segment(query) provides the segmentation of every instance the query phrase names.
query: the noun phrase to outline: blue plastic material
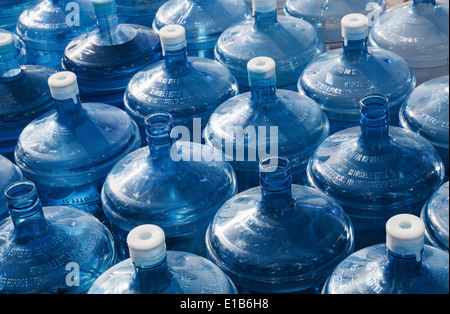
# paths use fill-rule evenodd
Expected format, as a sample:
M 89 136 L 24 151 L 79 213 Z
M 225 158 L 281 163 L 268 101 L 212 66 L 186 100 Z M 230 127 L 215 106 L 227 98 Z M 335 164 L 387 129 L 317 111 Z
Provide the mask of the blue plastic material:
M 255 9 L 254 18 L 236 24 L 229 28 L 220 36 L 215 49 L 215 58 L 228 67 L 239 83 L 240 92 L 249 91 L 249 85 L 247 73 L 247 62 L 256 57 L 263 56 L 273 58 L 277 65 L 277 88 L 297 90 L 297 82 L 300 75 L 308 63 L 323 52 L 323 43 L 313 26 L 307 22 L 297 18 L 277 15 L 275 0 L 270 0 L 273 4 L 273 9 L 267 13 L 262 9 Z
M 97 277 L 113 265 L 116 261 L 113 238 L 108 229 L 93 216 L 76 209 L 68 207 L 43 207 L 36 193 L 36 188 L 31 181 L 14 182 L 5 190 L 5 195 L 8 199 L 11 217 L 4 220 L 0 223 L 0 293 L 21 294 L 63 294 L 86 293 Z
M 341 20 L 346 14 L 358 13 L 366 15 L 369 18 L 371 27 L 377 21 L 380 16 L 386 10 L 386 0 L 287 0 L 284 9 L 284 14 L 304 19 L 310 23 L 316 28 L 324 43 L 324 47 L 325 51 L 336 49 L 341 47 Z
M 434 193 L 424 206 L 421 213 L 421 217 L 425 224 L 425 239 L 427 244 L 441 249 L 449 253 L 449 181 L 447 181 Z
M 291 90 L 276 89 L 275 64 L 271 58 L 254 58 L 249 65 L 248 79 L 251 86 L 251 91 L 232 98 L 221 105 L 212 115 L 205 129 L 204 136 L 207 144 L 223 152 L 225 160 L 229 160 L 237 174 L 239 192 L 259 185 L 259 161 L 268 156 L 284 155 L 289 159 L 292 167 L 293 183 L 301 184 L 306 181 L 306 166 L 309 159 L 319 145 L 329 134 L 329 123 L 327 117 L 316 102 Z M 268 65 L 272 65 L 273 75 L 268 77 L 264 68 Z M 253 70 L 251 64 L 256 65 Z
M 14 182 L 23 180 L 23 176 L 19 168 L 4 156 L 0 155 L 0 221 L 8 217 L 8 207 L 6 197 L 4 196 L 4 192 L 7 187 Z
M 378 20 L 372 29 L 369 38 L 370 45 L 387 49 L 401 56 L 404 60 L 408 62 L 416 75 L 418 85 L 428 80 L 449 74 L 449 2 L 437 0 L 412 0 L 398 5 L 389 9 Z
M 120 23 L 129 24 L 135 24 L 140 25 L 151 28 L 157 11 L 161 5 L 168 1 L 166 0 L 116 0 L 117 7 L 119 20 Z
M 132 229 L 127 238 L 130 249 L 130 258 L 115 265 L 108 270 L 97 279 L 89 290 L 88 294 L 209 294 L 237 294 L 235 286 L 220 268 L 205 258 L 186 252 L 166 250 L 164 232 L 160 227 L 153 225 L 142 225 Z
M 71 40 L 80 35 L 94 29 L 97 25 L 91 2 L 90 0 L 41 0 L 28 7 L 20 16 L 17 25 L 17 33 L 26 44 L 29 64 L 44 65 L 60 70 L 61 68 L 61 60 L 64 54 L 64 50 Z
M 385 222 L 393 216 L 402 213 L 406 213 L 419 215 L 424 204 L 432 194 L 444 181 L 444 165 L 433 146 L 423 138 L 402 128 L 388 125 L 388 99 L 379 95 L 371 95 L 361 100 L 361 126 L 347 129 L 336 133 L 325 140 L 318 148 L 309 162 L 307 170 L 309 184 L 323 191 L 336 199 L 351 218 L 355 229 L 356 249 L 385 242 Z
M 169 112 L 174 118 L 174 124 L 187 127 L 192 135 L 194 127 L 194 118 L 199 119 L 198 121 L 202 128 L 206 125 L 210 116 L 219 105 L 230 98 L 238 94 L 238 86 L 236 80 L 227 68 L 216 61 L 205 58 L 193 57 L 188 57 L 185 44 L 181 44 L 172 50 L 167 43 L 164 49 L 164 60 L 149 66 L 136 74 L 131 80 L 126 90 L 124 99 L 125 109 L 140 127 L 141 135 L 145 134 L 145 116 L 160 112 Z M 165 26 L 168 33 L 174 29 L 178 32 L 185 32 L 181 25 Z M 200 127 L 197 131 L 201 134 Z
M 104 212 L 111 222 L 119 253 L 122 259 L 128 257 L 126 238 L 129 231 L 142 224 L 156 224 L 165 230 L 168 248 L 172 250 L 188 252 L 206 257 L 205 243 L 204 239 L 207 226 L 214 215 L 224 202 L 237 193 L 236 176 L 231 166 L 226 162 L 220 160 L 220 152 L 215 154 L 209 147 L 196 143 L 176 141 L 170 135 L 173 129 L 173 120 L 169 113 L 149 115 L 146 120 L 147 138 L 149 145 L 131 153 L 116 164 L 107 177 L 101 193 Z
M 206 237 L 208 258 L 221 267 L 234 282 L 240 293 L 318 293 L 326 280 L 336 266 L 346 257 L 353 252 L 354 244 L 353 228 L 349 218 L 336 201 L 317 190 L 304 186 L 291 184 L 290 168 L 289 161 L 283 157 L 272 157 L 261 161 L 260 186 L 245 191 L 232 198 L 223 205 L 209 226 Z
M 390 124 L 399 126 L 398 112 L 416 86 L 415 76 L 408 64 L 399 56 L 387 50 L 376 48 L 368 48 L 367 43 L 368 18 L 360 14 L 350 14 L 343 18 L 343 24 L 354 19 L 360 21 L 361 25 L 366 25 L 366 31 L 356 39 L 344 39 L 342 47 L 325 53 L 311 62 L 303 72 L 298 82 L 298 91 L 315 100 L 326 113 L 330 121 L 330 133 L 333 134 L 343 129 L 359 125 L 360 110 L 359 105 L 359 100 L 368 94 L 377 94 L 386 95 L 389 100 Z M 343 37 L 347 36 L 343 30 Z
M 27 56 L 26 51 L 25 43 L 22 41 L 18 35 L 5 29 L 0 28 L 0 36 L 2 36 L 1 34 L 10 34 L 13 36 L 14 40 L 14 44 L 16 48 L 16 52 L 15 54 L 18 59 L 19 66 L 20 65 L 22 65 L 27 64 L 28 60 Z
M 34 119 L 52 109 L 54 104 L 47 82 L 48 78 L 57 71 L 50 68 L 42 66 L 26 65 L 20 65 L 22 59 L 20 54 L 17 49 L 12 33 L 0 32 L 0 154 L 11 160 L 15 160 L 13 156 L 18 137 L 25 126 Z
M 405 234 L 410 229 L 416 232 L 421 231 L 421 249 L 417 254 L 401 253 L 392 247 L 387 238 L 385 243 L 374 245 L 357 251 L 340 263 L 328 280 L 322 291 L 323 294 L 411 294 L 418 295 L 449 294 L 449 256 L 448 252 L 423 244 L 423 225 L 419 227 L 407 221 L 401 228 L 405 230 L 401 233 Z M 400 215 L 392 218 L 406 217 L 411 215 Z M 416 219 L 421 220 L 413 215 L 409 220 Z
M 214 59 L 214 48 L 220 35 L 229 27 L 250 17 L 250 12 L 245 4 L 243 0 L 169 0 L 158 9 L 153 24 L 153 28 L 156 32 L 168 25 L 175 24 L 181 25 L 186 29 L 187 39 L 188 55 Z
M 159 37 L 153 30 L 139 25 L 129 24 L 119 24 L 114 0 L 93 7 L 97 20 L 98 28 L 94 30 L 77 37 L 69 43 L 65 50 L 62 66 L 63 70 L 72 71 L 77 75 L 80 91 L 80 97 L 83 102 L 97 102 L 109 104 L 124 109 L 123 99 L 126 88 L 133 75 L 145 67 L 161 59 L 161 49 Z M 111 12 L 105 12 L 102 8 L 106 6 L 111 6 Z
M 2 0 L 0 3 L 0 28 L 2 28 L 12 32 L 15 32 L 18 19 L 20 15 L 26 8 L 32 4 L 36 0 Z
M 84 210 L 102 220 L 104 215 L 101 206 L 100 194 L 103 182 L 111 168 L 124 156 L 140 147 L 140 134 L 137 126 L 131 118 L 123 111 L 113 106 L 96 103 L 80 103 L 76 82 L 76 76 L 71 72 L 60 72 L 50 77 L 49 83 L 56 108 L 31 122 L 23 131 L 19 138 L 15 153 L 16 163 L 22 171 L 25 177 L 36 184 L 39 195 L 44 206 L 69 206 Z
M 446 168 L 446 175 L 448 178 L 450 169 L 449 162 L 449 75 L 433 79 L 422 84 L 415 89 L 401 109 L 399 114 L 401 125 L 405 128 L 418 134 L 425 138 L 432 143 L 443 160 Z

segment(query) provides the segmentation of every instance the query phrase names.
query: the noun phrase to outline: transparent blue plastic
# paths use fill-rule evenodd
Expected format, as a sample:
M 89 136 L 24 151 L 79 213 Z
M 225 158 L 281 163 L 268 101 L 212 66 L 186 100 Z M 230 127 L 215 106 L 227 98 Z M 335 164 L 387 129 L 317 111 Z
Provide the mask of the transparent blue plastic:
M 400 253 L 390 246 L 389 242 L 373 245 L 362 249 L 349 256 L 337 266 L 322 290 L 322 294 L 411 294 L 418 295 L 449 294 L 449 253 L 442 250 L 423 244 L 423 232 L 421 248 L 419 254 Z M 417 227 L 406 223 L 402 228 L 406 230 Z
M 108 229 L 93 216 L 76 209 L 68 207 L 42 207 L 33 183 L 29 181 L 15 182 L 6 189 L 5 194 L 8 199 L 11 217 L 2 221 L 0 225 L 0 293 L 13 294 L 65 294 L 86 293 L 97 277 L 109 268 L 115 264 L 115 252 L 113 238 Z
M 349 218 L 336 201 L 317 190 L 304 186 L 291 184 L 289 161 L 283 157 L 273 157 L 261 161 L 261 185 L 238 194 L 225 203 L 218 212 L 209 226 L 206 237 L 208 258 L 221 267 L 234 283 L 240 293 L 318 293 L 326 280 L 336 266 L 347 256 L 353 252 L 354 244 L 353 228 Z
M 391 51 L 401 56 L 404 60 L 408 62 L 416 75 L 418 85 L 428 80 L 449 74 L 449 5 L 448 1 L 430 0 L 412 0 L 398 5 L 387 10 L 378 20 L 372 29 L 369 38 L 369 42 L 371 46 L 383 48 Z
M 310 23 L 316 28 L 324 43 L 324 47 L 325 51 L 336 49 L 341 47 L 341 20 L 346 14 L 359 13 L 366 15 L 370 21 L 371 26 L 386 9 L 386 0 L 287 0 L 284 9 L 284 14 L 286 15 L 304 19 Z
M 306 182 L 306 166 L 309 159 L 319 145 L 329 134 L 329 123 L 325 114 L 314 100 L 293 91 L 276 88 L 276 77 L 264 78 L 249 70 L 248 78 L 251 86 L 251 91 L 236 96 L 225 102 L 215 110 L 205 128 L 204 135 L 205 140 L 208 145 L 222 151 L 224 155 L 224 159 L 230 161 L 237 174 L 239 191 L 244 191 L 249 188 L 259 186 L 259 161 L 269 156 L 285 155 L 291 162 L 293 182 L 301 185 Z M 262 65 L 274 62 L 266 58 L 257 58 L 253 60 Z
M 133 152 L 118 162 L 107 176 L 102 192 L 103 210 L 111 222 L 120 256 L 124 258 L 128 258 L 128 249 L 126 243 L 126 237 L 129 231 L 142 224 L 156 224 L 165 230 L 168 249 L 189 252 L 206 257 L 204 237 L 208 225 L 213 216 L 224 202 L 237 193 L 237 187 L 235 174 L 231 166 L 227 162 L 213 159 L 221 155 L 215 154 L 209 147 L 196 143 L 176 141 L 170 135 L 173 129 L 173 120 L 169 113 L 151 115 L 146 119 L 147 139 L 149 145 Z
M 158 31 L 165 26 L 172 24 L 177 24 L 181 25 L 186 29 L 188 54 L 194 56 L 214 59 L 214 48 L 220 35 L 229 27 L 250 17 L 250 12 L 245 4 L 242 0 L 217 0 L 213 1 L 207 0 L 169 0 L 158 9 L 153 24 L 153 30 Z
M 25 42 L 27 51 L 29 64 L 49 66 L 61 71 L 61 60 L 64 54 L 64 50 L 71 40 L 77 36 L 87 32 L 93 29 L 97 26 L 95 17 L 90 0 L 42 0 L 35 3 L 22 12 L 19 18 L 16 31 L 20 38 Z
M 88 294 L 192 294 L 237 294 L 235 286 L 223 271 L 216 265 L 205 258 L 187 252 L 166 250 L 165 243 L 164 231 L 155 225 L 142 225 L 133 229 L 128 236 L 128 241 L 130 248 L 130 258 L 116 264 L 99 277 L 89 290 Z M 138 252 L 132 252 L 133 245 L 139 245 Z M 159 229 L 159 234 L 155 234 L 153 227 Z M 137 236 L 132 235 L 138 230 Z M 156 239 L 158 243 L 154 244 Z
M 42 66 L 26 65 L 20 65 L 22 59 L 15 46 L 15 42 L 11 33 L 1 32 L 0 37 L 1 44 L 0 51 L 0 154 L 14 161 L 13 153 L 19 136 L 24 127 L 34 119 L 47 112 L 53 108 L 54 103 L 50 93 L 47 81 L 50 76 L 57 71 L 50 68 Z
M 417 87 L 410 96 L 406 103 L 402 107 L 399 114 L 400 118 L 400 122 L 403 127 L 422 136 L 432 143 L 443 160 L 446 168 L 446 176 L 449 177 L 449 83 L 449 75 L 433 79 L 422 84 Z
M 447 181 L 433 194 L 424 206 L 420 215 L 425 224 L 425 239 L 427 244 L 441 249 L 449 253 L 449 181 Z
M 241 94 L 249 90 L 249 85 L 247 73 L 247 63 L 252 59 L 260 56 L 271 57 L 277 64 L 277 88 L 297 90 L 297 82 L 300 75 L 308 63 L 323 52 L 323 43 L 313 26 L 306 21 L 293 17 L 277 16 L 276 8 L 269 12 L 260 12 L 256 11 L 253 18 L 234 25 L 229 28 L 220 36 L 215 49 L 215 57 L 218 61 L 227 66 L 238 81 Z
M 402 213 L 419 215 L 424 204 L 432 194 L 444 181 L 444 165 L 433 146 L 425 139 L 400 127 L 388 126 L 388 101 L 386 97 L 378 95 L 370 95 L 361 100 L 361 126 L 347 129 L 336 133 L 325 140 L 316 151 L 310 160 L 307 169 L 308 183 L 335 198 L 351 218 L 355 229 L 356 249 L 385 242 L 385 222 L 393 216 Z
M 15 53 L 17 59 L 18 57 L 18 61 L 19 65 L 22 65 L 27 64 L 28 60 L 27 56 L 26 51 L 25 43 L 22 41 L 18 35 L 5 29 L 0 29 L 0 36 L 4 36 L 1 34 L 10 34 L 12 35 L 14 40 L 14 44 L 16 48 L 16 52 Z
M 26 8 L 32 4 L 36 0 L 2 0 L 0 3 L 0 28 L 2 28 L 15 33 L 16 25 L 20 15 Z
M 0 155 L 0 221 L 8 217 L 8 209 L 7 200 L 5 196 L 4 197 L 4 192 L 7 187 L 14 182 L 23 180 L 23 176 L 19 168 L 4 156 Z
M 389 103 L 390 124 L 399 126 L 398 112 L 416 86 L 415 76 L 408 64 L 399 56 L 387 50 L 376 48 L 367 48 L 367 37 L 357 40 L 343 40 L 343 48 L 324 53 L 309 64 L 302 74 L 298 82 L 298 88 L 299 92 L 315 100 L 325 112 L 330 122 L 330 133 L 333 134 L 343 129 L 359 125 L 360 110 L 358 101 L 365 96 L 371 94 L 387 95 Z
M 15 152 L 16 163 L 22 171 L 25 177 L 36 184 L 39 195 L 44 206 L 71 206 L 85 211 L 95 216 L 103 221 L 104 215 L 101 206 L 100 194 L 104 179 L 115 164 L 123 157 L 140 147 L 140 136 L 138 128 L 134 122 L 124 111 L 109 105 L 97 103 L 81 103 L 79 96 L 75 89 L 72 96 L 61 97 L 52 90 L 56 108 L 31 122 L 20 135 Z M 70 78 L 72 84 L 76 84 L 76 76 L 70 72 L 60 72 L 50 77 L 52 84 Z
M 145 132 L 145 116 L 160 112 L 168 112 L 173 116 L 175 125 L 186 126 L 193 135 L 194 123 L 194 118 L 199 119 L 202 130 L 206 124 L 210 116 L 220 104 L 238 94 L 238 86 L 236 80 L 227 68 L 216 61 L 205 58 L 193 57 L 188 57 L 186 47 L 173 51 L 165 51 L 164 60 L 149 66 L 136 74 L 130 81 L 124 96 L 125 110 L 134 120 L 138 124 L 143 136 Z
M 83 102 L 97 102 L 109 104 L 124 109 L 123 99 L 126 88 L 133 75 L 145 67 L 161 59 L 161 49 L 159 37 L 153 30 L 139 25 L 118 23 L 117 10 L 114 1 L 94 6 L 98 27 L 94 30 L 77 37 L 69 43 L 65 50 L 61 69 L 74 72 L 77 76 L 80 90 L 80 97 Z M 101 9 L 106 6 L 111 6 L 110 10 L 106 12 Z
M 168 1 L 166 0 L 116 0 L 117 7 L 118 11 L 119 22 L 126 24 L 135 24 L 140 25 L 151 28 L 157 11 L 161 5 Z

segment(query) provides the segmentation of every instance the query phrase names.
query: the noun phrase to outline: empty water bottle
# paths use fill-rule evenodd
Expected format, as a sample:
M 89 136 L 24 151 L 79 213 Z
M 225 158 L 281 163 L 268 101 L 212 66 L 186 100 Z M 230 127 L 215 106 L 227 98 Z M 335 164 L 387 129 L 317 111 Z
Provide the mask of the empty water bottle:
M 71 207 L 43 207 L 37 195 L 35 185 L 29 181 L 14 182 L 5 190 L 5 195 L 8 200 L 9 212 L 11 217 L 2 221 L 0 225 L 0 293 L 21 294 L 59 294 L 86 293 L 97 277 L 113 265 L 116 260 L 113 238 L 108 229 L 93 216 Z
M 164 55 L 164 60 L 148 67 L 137 73 L 131 80 L 125 93 L 125 110 L 136 122 L 139 126 L 143 136 L 145 132 L 144 120 L 147 115 L 162 112 L 168 112 L 173 116 L 175 125 L 186 126 L 192 133 L 197 131 L 201 138 L 201 130 L 206 124 L 210 116 L 219 105 L 228 99 L 238 94 L 238 84 L 227 68 L 216 61 L 204 58 L 187 56 L 186 39 L 185 29 L 179 25 L 170 25 L 163 28 L 159 33 Z M 201 126 L 194 132 L 194 118 L 199 120 Z
M 398 112 L 416 86 L 415 76 L 408 64 L 399 56 L 387 50 L 376 48 L 368 48 L 367 43 L 369 27 L 368 18 L 361 14 L 349 14 L 342 18 L 343 49 L 336 49 L 323 54 L 311 62 L 303 72 L 298 82 L 298 88 L 299 92 L 308 96 L 317 101 L 326 114 L 330 121 L 331 134 L 346 128 L 359 125 L 360 112 L 358 103 L 361 98 L 369 94 L 375 94 L 387 95 L 389 102 L 390 124 L 399 126 Z
M 252 90 L 234 97 L 220 105 L 212 115 L 205 129 L 204 136 L 207 144 L 223 152 L 225 160 L 229 160 L 237 174 L 239 192 L 259 185 L 259 161 L 268 156 L 277 156 L 279 152 L 291 161 L 293 181 L 300 184 L 306 182 L 306 175 L 305 170 L 308 160 L 319 145 L 329 134 L 329 123 L 327 117 L 316 102 L 293 91 L 276 88 L 276 64 L 271 58 L 263 57 L 258 57 L 251 60 L 248 64 L 248 79 Z
M 206 239 L 208 257 L 225 271 L 235 284 L 240 293 L 317 293 L 335 267 L 346 257 L 353 252 L 354 244 L 353 228 L 349 218 L 336 201 L 317 190 L 309 187 L 291 184 L 290 165 L 286 157 L 270 157 L 260 162 L 260 187 L 251 188 L 230 199 L 221 207 L 208 228 Z
M 15 160 L 13 156 L 18 137 L 25 126 L 34 119 L 52 109 L 54 104 L 47 82 L 48 78 L 57 71 L 50 68 L 42 66 L 26 65 L 20 65 L 22 60 L 20 52 L 17 49 L 12 33 L 8 32 L 0 32 L 0 154 L 11 160 Z
M 14 182 L 23 180 L 22 174 L 19 168 L 4 156 L 0 155 L 0 221 L 9 216 L 8 215 L 8 209 L 7 202 L 6 198 L 3 193 L 8 186 Z
M 447 252 L 424 244 L 424 222 L 416 216 L 408 214 L 401 214 L 393 217 L 386 223 L 386 230 L 385 243 L 371 246 L 357 251 L 340 263 L 328 280 L 322 291 L 325 294 L 449 294 L 449 256 Z
M 379 95 L 369 95 L 361 100 L 361 126 L 346 129 L 336 133 L 325 140 L 318 148 L 309 162 L 307 170 L 308 182 L 313 186 L 323 191 L 337 200 L 352 220 L 355 229 L 356 249 L 385 242 L 385 225 L 388 219 L 397 214 L 406 213 L 419 215 L 424 204 L 436 189 L 444 182 L 444 165 L 433 146 L 426 140 L 418 135 L 399 127 L 389 126 L 388 101 L 386 97 Z
M 310 0 L 306 1 L 302 0 L 287 0 L 284 9 L 284 14 L 304 19 L 310 23 L 316 28 L 324 43 L 324 47 L 325 51 L 336 49 L 341 47 L 341 19 L 346 15 L 354 13 L 364 14 L 368 17 L 370 26 L 372 26 L 386 9 L 386 0 Z
M 369 39 L 370 45 L 386 49 L 391 51 L 401 56 L 408 63 L 416 74 L 418 85 L 431 79 L 443 76 L 448 75 L 449 71 L 449 5 L 448 1 L 426 0 L 412 0 L 398 5 L 389 9 L 377 20 L 370 33 Z
M 26 44 L 29 64 L 44 65 L 60 70 L 61 68 L 61 60 L 64 54 L 64 50 L 72 39 L 81 34 L 88 32 L 96 27 L 96 20 L 90 0 L 41 0 L 33 4 L 23 11 L 19 18 L 17 25 L 17 33 Z
M 424 206 L 420 215 L 425 224 L 425 240 L 427 244 L 441 249 L 449 253 L 449 181 L 447 181 L 433 194 Z
M 119 20 L 120 23 L 129 24 L 135 24 L 145 26 L 151 28 L 157 11 L 167 0 L 116 0 Z
M 417 87 L 410 96 L 406 103 L 402 107 L 399 114 L 401 125 L 405 128 L 418 134 L 425 138 L 432 143 L 443 160 L 446 168 L 446 175 L 448 178 L 449 172 L 449 81 L 449 75 L 433 79 L 422 84 Z
M 220 35 L 229 27 L 250 17 L 250 12 L 242 0 L 169 0 L 158 9 L 154 20 L 153 27 L 155 31 L 159 31 L 165 26 L 175 24 L 181 25 L 186 29 L 187 37 L 187 47 L 189 55 L 214 59 L 214 48 Z
M 130 231 L 127 237 L 130 258 L 116 264 L 100 276 L 94 283 L 88 293 L 93 294 L 236 294 L 236 289 L 234 285 L 221 269 L 205 258 L 186 252 L 167 250 L 165 243 L 165 234 L 162 228 L 155 225 L 146 224 L 137 227 Z
M 123 99 L 126 88 L 133 75 L 148 65 L 160 60 L 161 56 L 161 49 L 159 37 L 153 30 L 142 26 L 131 24 L 119 24 L 115 0 L 91 0 L 97 19 L 98 28 L 92 31 L 77 37 L 71 41 L 65 50 L 62 66 L 63 70 L 74 72 L 77 76 L 80 92 L 80 97 L 83 102 L 97 102 L 109 104 L 123 109 Z
M 239 83 L 240 91 L 244 92 L 249 90 L 249 85 L 247 73 L 247 62 L 256 57 L 263 56 L 273 58 L 277 65 L 277 88 L 296 90 L 297 80 L 306 65 L 323 51 L 323 45 L 321 40 L 313 26 L 307 22 L 293 17 L 277 16 L 276 0 L 253 0 L 254 18 L 236 24 L 229 28 L 220 36 L 215 49 L 215 58 L 228 67 Z
M 0 27 L 12 32 L 15 32 L 18 19 L 20 15 L 26 8 L 32 4 L 36 0 L 2 0 L 0 3 Z
M 232 167 L 209 147 L 196 143 L 173 140 L 173 119 L 167 112 L 148 116 L 146 120 L 147 146 L 129 154 L 116 164 L 107 177 L 102 190 L 102 198 L 103 208 L 112 225 L 112 229 L 117 240 L 116 242 L 121 258 L 128 258 L 128 251 L 126 240 L 127 234 L 134 228 L 142 224 L 157 224 L 165 230 L 168 249 L 193 253 L 202 256 L 206 256 L 204 236 L 208 225 L 213 216 L 224 202 L 237 193 L 236 177 Z
M 75 74 L 71 72 L 60 72 L 51 76 L 48 82 L 57 109 L 49 112 L 34 120 L 24 129 L 19 138 L 15 153 L 16 163 L 22 171 L 25 177 L 35 183 L 42 202 L 45 206 L 71 206 L 85 211 L 104 221 L 104 214 L 101 207 L 100 195 L 103 182 L 111 168 L 124 156 L 140 147 L 140 134 L 137 126 L 131 118 L 123 111 L 113 106 L 97 103 L 81 103 Z

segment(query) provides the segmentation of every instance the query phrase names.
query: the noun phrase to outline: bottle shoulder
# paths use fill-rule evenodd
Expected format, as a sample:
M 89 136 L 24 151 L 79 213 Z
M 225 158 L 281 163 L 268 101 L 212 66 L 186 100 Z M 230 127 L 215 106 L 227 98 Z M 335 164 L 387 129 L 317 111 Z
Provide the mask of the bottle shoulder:
M 21 171 L 16 165 L 6 158 L 0 154 L 0 191 L 4 191 L 8 186 L 14 182 L 23 180 L 23 176 Z M 8 209 L 7 202 L 5 197 L 2 192 L 0 196 L 0 221 L 8 216 Z

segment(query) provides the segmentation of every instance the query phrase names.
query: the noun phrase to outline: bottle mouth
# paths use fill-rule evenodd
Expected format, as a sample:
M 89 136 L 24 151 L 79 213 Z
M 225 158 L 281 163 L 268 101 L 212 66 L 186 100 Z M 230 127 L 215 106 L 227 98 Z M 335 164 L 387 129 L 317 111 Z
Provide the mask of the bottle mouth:
M 30 181 L 18 181 L 11 184 L 5 189 L 4 194 L 7 200 L 10 214 L 13 217 L 21 218 L 25 218 L 34 214 L 40 209 L 40 202 L 37 196 L 37 191 L 34 183 Z
M 389 100 L 384 96 L 374 94 L 376 95 L 369 95 L 365 97 L 360 100 L 361 119 L 361 123 L 366 126 L 373 127 L 378 127 L 388 125 L 389 121 Z
M 286 157 L 282 156 L 272 156 L 264 159 L 260 161 L 259 167 L 260 171 L 260 184 L 263 190 L 270 191 L 281 191 L 287 189 L 291 186 L 291 170 L 290 161 Z
M 173 128 L 173 117 L 168 113 L 158 113 L 152 114 L 147 116 L 144 121 L 148 144 L 161 145 L 166 144 L 171 142 L 170 134 Z

